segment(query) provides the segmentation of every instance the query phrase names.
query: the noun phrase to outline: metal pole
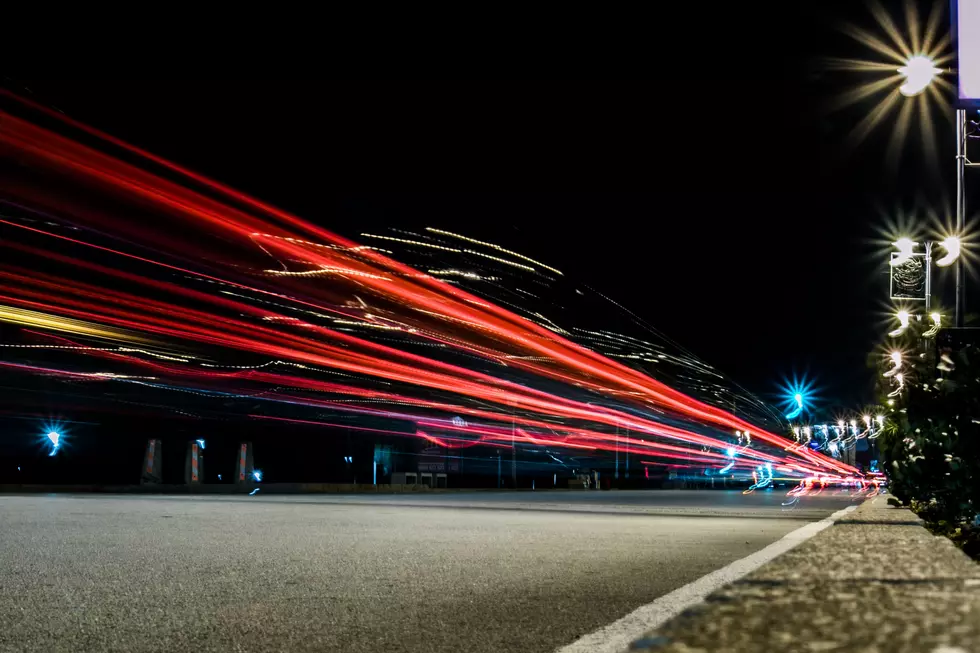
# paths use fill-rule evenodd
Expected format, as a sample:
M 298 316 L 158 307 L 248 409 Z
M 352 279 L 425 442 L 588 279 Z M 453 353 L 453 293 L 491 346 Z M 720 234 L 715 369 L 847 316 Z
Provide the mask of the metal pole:
M 614 478 L 618 480 L 619 478 L 619 428 L 617 423 L 616 427 L 616 436 L 615 459 L 615 469 Z
M 512 441 L 511 445 L 512 455 L 511 467 L 512 483 L 513 489 L 517 489 L 517 470 L 516 447 L 516 429 L 515 416 L 512 412 Z
M 625 454 L 626 458 L 625 463 L 625 478 L 629 479 L 629 430 L 627 426 L 626 431 L 626 445 L 625 443 L 626 449 Z
M 966 127 L 966 111 L 961 109 L 956 111 L 956 156 L 957 178 L 956 215 L 956 236 L 962 238 L 965 227 L 966 195 L 965 181 L 966 149 L 967 136 Z M 964 322 L 965 302 L 964 267 L 963 255 L 956 260 L 955 277 L 956 281 L 955 326 L 962 327 Z
M 925 311 L 927 318 L 931 310 L 932 296 L 932 250 L 933 244 L 930 240 L 925 243 Z

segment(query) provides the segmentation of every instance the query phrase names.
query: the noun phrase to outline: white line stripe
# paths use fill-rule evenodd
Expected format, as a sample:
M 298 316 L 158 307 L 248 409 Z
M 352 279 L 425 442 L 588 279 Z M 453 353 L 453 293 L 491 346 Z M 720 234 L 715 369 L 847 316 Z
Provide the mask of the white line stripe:
M 637 609 L 624 617 L 557 650 L 556 653 L 619 653 L 626 651 L 631 642 L 659 626 L 691 606 L 701 602 L 711 593 L 723 586 L 737 580 L 831 526 L 837 520 L 858 507 L 849 506 L 820 521 L 804 525 L 764 548 L 658 598 L 654 601 Z

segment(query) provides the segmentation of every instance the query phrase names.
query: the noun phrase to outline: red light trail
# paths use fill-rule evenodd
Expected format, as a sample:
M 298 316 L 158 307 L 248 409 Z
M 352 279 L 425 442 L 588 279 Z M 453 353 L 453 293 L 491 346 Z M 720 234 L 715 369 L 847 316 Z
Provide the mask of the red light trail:
M 3 342 L 0 355 L 47 351 L 66 356 L 56 364 L 4 359 L 0 366 L 20 373 L 60 376 L 78 383 L 138 384 L 157 390 L 258 398 L 267 403 L 414 422 L 414 430 L 384 429 L 332 421 L 247 413 L 249 419 L 416 437 L 449 448 L 528 446 L 583 452 L 603 452 L 626 447 L 655 461 L 682 460 L 694 465 L 722 467 L 730 463 L 731 431 L 749 431 L 756 446 L 739 448 L 736 469 L 776 463 L 803 475 L 855 473 L 841 462 L 807 449 L 572 340 L 556 331 L 452 284 L 47 109 L 0 91 L 1 95 L 58 124 L 57 131 L 0 110 L 0 160 L 10 164 L 13 174 L 0 175 L 0 199 L 17 211 L 0 219 L 1 245 L 8 254 L 0 264 L 0 321 L 19 326 L 30 341 Z M 554 271 L 521 256 L 520 267 L 546 275 Z M 446 417 L 460 415 L 476 421 L 461 426 Z M 228 360 L 262 360 L 252 365 L 223 365 Z M 489 258 L 507 263 L 499 247 Z M 435 355 L 456 355 L 449 363 Z

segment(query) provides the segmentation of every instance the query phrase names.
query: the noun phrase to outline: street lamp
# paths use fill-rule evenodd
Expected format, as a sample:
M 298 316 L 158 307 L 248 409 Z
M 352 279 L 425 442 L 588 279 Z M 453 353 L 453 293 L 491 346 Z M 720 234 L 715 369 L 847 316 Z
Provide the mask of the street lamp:
M 908 329 L 910 320 L 910 313 L 906 310 L 901 310 L 896 313 L 896 316 L 900 323 L 899 327 L 888 333 L 889 337 L 899 337 Z
M 887 395 L 888 398 L 892 398 L 897 396 L 901 393 L 904 388 L 904 376 L 901 372 L 893 376 L 898 383 L 898 387 L 893 391 Z
M 945 251 L 945 255 L 935 261 L 937 266 L 946 267 L 961 258 L 961 239 L 957 236 L 949 236 L 940 241 L 925 241 L 925 254 L 919 254 L 916 250 L 918 243 L 907 237 L 901 237 L 892 244 L 899 251 L 893 252 L 889 263 L 892 268 L 897 268 L 904 265 L 918 256 L 924 256 L 924 293 L 925 309 L 927 313 L 931 311 L 932 295 L 932 276 L 933 248 L 938 245 Z M 908 327 L 903 320 L 903 314 L 908 315 L 906 311 L 899 311 L 898 316 L 904 327 Z M 889 334 L 896 337 L 904 333 L 904 328 L 900 328 Z M 957 266 L 957 288 L 959 293 L 959 266 Z M 957 296 L 957 307 L 961 299 Z
M 907 97 L 913 97 L 922 93 L 938 81 L 943 70 L 937 67 L 935 59 L 923 54 L 915 54 L 905 60 L 904 65 L 897 69 L 903 81 L 899 89 L 900 93 Z M 967 121 L 965 109 L 956 109 L 956 168 L 957 176 L 955 231 L 961 234 L 965 227 L 965 203 L 966 199 L 965 178 L 965 169 L 967 165 Z M 957 261 L 956 272 L 955 327 L 962 327 L 964 315 L 964 272 L 962 259 L 958 258 L 960 244 L 958 239 L 947 239 L 943 243 L 948 255 L 936 263 L 945 266 Z M 952 247 L 945 247 L 947 243 Z
M 804 411 L 804 402 L 802 393 L 795 393 L 793 396 L 793 402 L 795 406 L 791 412 L 785 415 L 785 419 L 792 420 L 799 416 Z
M 909 58 L 898 71 L 906 81 L 899 87 L 900 92 L 907 97 L 915 96 L 927 89 L 938 77 L 942 72 L 928 56 L 916 55 Z M 967 163 L 967 122 L 965 109 L 956 109 L 956 162 L 957 172 L 956 211 L 956 232 L 962 233 L 965 226 L 965 170 Z M 956 266 L 956 280 L 955 327 L 962 327 L 964 306 L 963 261 L 959 260 Z M 937 264 L 948 265 L 958 258 L 959 248 L 959 240 L 955 239 L 956 253 L 947 247 L 947 256 L 940 260 L 947 262 Z
M 897 254 L 891 258 L 890 265 L 894 267 L 904 265 L 916 255 L 915 250 L 917 243 L 910 238 L 906 237 L 902 237 L 892 244 L 899 250 Z
M 902 75 L 905 81 L 898 90 L 906 97 L 913 97 L 925 91 L 938 75 L 943 71 L 936 67 L 934 61 L 929 57 L 922 55 L 916 55 L 908 58 L 903 67 L 898 68 L 898 72 Z
M 889 357 L 893 364 L 893 367 L 884 373 L 884 378 L 889 378 L 895 376 L 900 370 L 902 366 L 902 354 L 898 351 L 894 351 L 889 354 Z
M 51 444 L 51 450 L 48 456 L 54 456 L 59 449 L 61 437 L 60 433 L 56 431 L 52 430 L 45 435 Z
M 907 1 L 905 13 L 906 30 L 901 30 L 878 2 L 872 11 L 881 30 L 881 34 L 853 26 L 847 31 L 861 44 L 886 57 L 888 61 L 832 60 L 835 66 L 856 72 L 887 74 L 886 78 L 867 82 L 849 94 L 845 105 L 886 90 L 887 94 L 857 127 L 856 134 L 863 135 L 886 117 L 898 102 L 912 102 L 901 108 L 898 129 L 892 134 L 892 144 L 897 144 L 909 125 L 911 114 L 918 105 L 930 135 L 932 118 L 930 100 L 944 105 L 944 92 L 956 90 L 943 73 L 948 69 L 959 69 L 961 84 L 965 70 L 974 63 L 974 26 L 967 27 L 960 15 L 951 35 L 958 46 L 950 51 L 950 39 L 939 32 L 944 2 L 933 2 L 929 18 L 924 22 L 920 21 L 916 3 Z M 962 235 L 965 225 L 965 167 L 973 165 L 967 159 L 967 124 L 966 109 L 956 109 L 956 186 L 955 230 Z M 956 262 L 956 284 L 955 327 L 963 327 L 964 309 L 964 261 L 960 257 Z M 927 143 L 927 148 L 932 149 L 933 143 Z M 968 0 L 960 0 L 960 4 L 966 4 Z
M 936 265 L 942 267 L 946 267 L 952 264 L 959 257 L 961 250 L 961 242 L 959 238 L 955 236 L 951 236 L 938 243 L 946 250 L 947 254 L 936 261 Z
M 942 322 L 941 314 L 937 312 L 930 313 L 930 318 L 933 322 L 933 326 L 921 334 L 925 338 L 930 338 L 936 335 L 941 328 Z

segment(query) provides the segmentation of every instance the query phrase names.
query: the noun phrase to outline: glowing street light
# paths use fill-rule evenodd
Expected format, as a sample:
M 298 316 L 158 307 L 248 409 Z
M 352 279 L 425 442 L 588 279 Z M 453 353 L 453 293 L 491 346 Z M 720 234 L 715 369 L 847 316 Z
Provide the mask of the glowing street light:
M 795 393 L 793 396 L 793 400 L 796 404 L 796 407 L 789 413 L 785 417 L 788 421 L 796 418 L 803 412 L 804 408 L 803 396 L 802 393 Z
M 899 266 L 903 265 L 913 258 L 915 253 L 916 242 L 907 237 L 902 237 L 892 244 L 899 250 L 898 255 L 890 260 L 890 265 L 895 266 Z
M 910 320 L 910 313 L 906 310 L 901 310 L 896 313 L 896 316 L 900 323 L 899 327 L 888 333 L 889 337 L 899 337 L 908 329 Z
M 836 60 L 832 63 L 843 69 L 880 75 L 880 79 L 870 80 L 847 94 L 842 105 L 851 104 L 879 93 L 885 94 L 881 100 L 855 128 L 854 135 L 862 139 L 876 126 L 894 115 L 893 111 L 901 104 L 887 155 L 892 156 L 908 134 L 913 114 L 918 110 L 923 126 L 925 153 L 933 159 L 937 154 L 934 133 L 933 103 L 943 107 L 947 106 L 946 93 L 957 95 L 955 85 L 943 74 L 945 69 L 963 67 L 973 61 L 963 48 L 950 48 L 950 39 L 943 32 L 941 15 L 947 3 L 934 2 L 929 16 L 924 22 L 919 19 L 916 2 L 905 2 L 905 29 L 901 28 L 880 3 L 874 1 L 872 11 L 881 32 L 851 26 L 848 32 L 859 42 L 876 53 L 876 57 L 885 56 L 886 60 L 868 61 L 864 58 Z M 955 232 L 962 235 L 965 227 L 966 193 L 965 169 L 969 165 L 967 146 L 970 135 L 966 108 L 957 108 L 955 115 L 955 157 L 956 165 Z M 955 327 L 963 327 L 965 286 L 963 257 L 951 256 L 948 261 L 955 262 L 956 280 Z M 908 260 L 903 253 L 892 262 L 898 266 Z M 960 34 L 961 43 L 973 43 Z M 971 32 L 961 25 L 953 28 Z M 958 5 L 970 4 L 965 0 Z
M 887 395 L 889 398 L 897 396 L 901 393 L 904 388 L 904 378 L 903 374 L 899 373 L 895 375 L 895 378 L 898 383 L 898 387 L 892 392 Z
M 931 58 L 924 55 L 916 55 L 907 59 L 904 66 L 898 68 L 898 72 L 906 79 L 898 90 L 906 97 L 912 97 L 924 92 L 942 71 L 936 67 L 934 62 Z
M 925 310 L 927 314 L 931 311 L 932 289 L 932 266 L 933 262 L 940 267 L 947 267 L 961 259 L 962 243 L 960 236 L 948 236 L 940 241 L 927 240 L 924 244 L 925 246 L 923 270 L 925 275 Z M 903 265 L 917 256 L 923 256 L 915 252 L 918 243 L 903 237 L 893 243 L 899 251 L 891 256 L 890 265 L 896 267 Z M 943 256 L 934 260 L 933 255 L 934 249 L 937 245 L 946 251 Z M 961 275 L 959 264 L 957 265 L 958 288 Z M 957 294 L 958 308 L 961 303 Z
M 61 438 L 61 433 L 52 430 L 46 434 L 47 439 L 49 440 L 52 446 L 49 456 L 54 456 L 59 449 Z
M 902 353 L 898 351 L 894 351 L 890 353 L 889 357 L 893 364 L 892 368 L 884 373 L 884 378 L 889 378 L 895 376 L 901 368 L 902 364 Z
M 946 251 L 946 255 L 937 260 L 936 264 L 941 267 L 945 267 L 951 265 L 959 256 L 961 252 L 961 242 L 959 237 L 955 236 L 949 236 L 939 243 Z

